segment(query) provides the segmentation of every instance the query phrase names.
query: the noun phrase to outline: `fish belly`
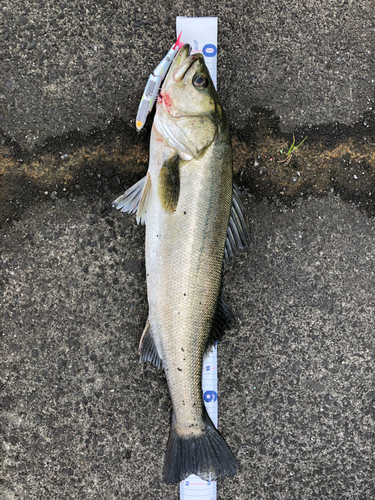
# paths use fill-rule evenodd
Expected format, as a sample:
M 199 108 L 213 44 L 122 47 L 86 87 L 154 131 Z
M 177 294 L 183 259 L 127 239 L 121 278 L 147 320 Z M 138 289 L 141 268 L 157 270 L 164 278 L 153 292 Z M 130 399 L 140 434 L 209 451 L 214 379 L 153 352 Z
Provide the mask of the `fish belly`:
M 226 148 L 212 144 L 200 158 L 182 163 L 180 170 L 180 194 L 176 210 L 171 214 L 163 211 L 157 190 L 158 168 L 150 169 L 152 193 L 147 215 L 146 236 L 146 268 L 150 327 L 155 344 L 163 362 L 174 410 L 174 424 L 177 432 L 182 435 L 192 435 L 200 432 L 203 424 L 202 413 L 201 374 L 203 355 L 206 348 L 213 317 L 216 309 L 221 282 L 222 262 L 232 196 L 232 167 L 230 161 L 225 161 Z

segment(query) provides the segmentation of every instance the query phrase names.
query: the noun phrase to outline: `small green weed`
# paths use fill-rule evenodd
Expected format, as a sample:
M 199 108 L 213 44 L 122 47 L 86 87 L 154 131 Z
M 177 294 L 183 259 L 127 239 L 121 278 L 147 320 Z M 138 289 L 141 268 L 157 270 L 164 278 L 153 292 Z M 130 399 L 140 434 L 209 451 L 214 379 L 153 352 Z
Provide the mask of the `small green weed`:
M 291 159 L 292 155 L 303 143 L 307 138 L 307 135 L 296 147 L 295 144 L 295 137 L 293 134 L 293 142 L 288 151 L 286 154 L 286 158 L 285 159 L 278 162 L 279 163 L 283 163 L 285 162 L 287 166 L 288 165 Z M 279 152 L 282 154 L 283 153 L 283 149 L 282 148 Z

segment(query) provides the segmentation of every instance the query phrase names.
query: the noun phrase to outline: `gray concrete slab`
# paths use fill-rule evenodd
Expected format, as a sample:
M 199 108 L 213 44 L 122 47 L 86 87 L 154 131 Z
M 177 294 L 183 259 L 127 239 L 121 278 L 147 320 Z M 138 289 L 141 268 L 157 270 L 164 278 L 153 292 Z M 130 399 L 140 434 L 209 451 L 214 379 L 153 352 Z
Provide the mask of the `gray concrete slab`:
M 47 0 L 16 2 L 12 0 L 3 0 L 0 13 L 0 127 L 23 148 L 30 149 L 45 142 L 47 138 L 63 136 L 72 131 L 86 132 L 93 129 L 103 129 L 117 117 L 133 128 L 137 109 L 147 77 L 175 39 L 175 16 L 219 16 L 219 92 L 228 113 L 232 128 L 245 129 L 254 107 L 269 107 L 280 117 L 281 131 L 290 131 L 297 127 L 339 122 L 349 124 L 364 121 L 363 116 L 373 108 L 375 75 L 375 14 L 373 1 L 337 0 L 323 3 L 312 0 L 289 2 L 285 0 L 221 2 L 217 0 L 197 2 L 107 1 L 56 2 Z
M 176 15 L 219 16 L 219 92 L 233 132 L 235 180 L 250 189 L 245 201 L 252 238 L 252 247 L 227 270 L 225 291 L 238 320 L 219 350 L 220 428 L 241 463 L 241 473 L 218 483 L 218 499 L 366 499 L 374 497 L 374 258 L 374 74 L 374 2 L 333 1 L 323 5 L 313 1 L 204 2 L 199 4 L 106 1 L 78 3 L 4 0 L 0 8 L 0 203 L 2 356 L 0 362 L 2 442 L 0 452 L 0 496 L 6 499 L 97 498 L 177 498 L 177 487 L 164 484 L 161 472 L 171 413 L 167 386 L 162 372 L 138 363 L 137 347 L 147 314 L 143 250 L 144 229 L 135 226 L 133 219 L 110 210 L 110 201 L 146 171 L 149 123 L 139 136 L 134 131 L 135 114 L 148 74 L 173 42 Z M 287 164 L 286 154 L 297 126 L 297 141 L 308 138 Z M 367 210 L 360 212 L 350 201 Z
M 143 246 L 144 229 L 135 225 L 132 217 L 113 211 L 103 214 L 101 202 L 72 197 L 41 203 L 1 229 L 1 277 L 4 293 L 1 303 L 2 354 L 0 363 L 2 440 L 0 470 L 0 496 L 5 499 L 127 499 L 178 498 L 178 488 L 162 482 L 162 466 L 171 415 L 171 409 L 165 377 L 152 366 L 138 364 L 137 344 L 147 315 Z M 252 235 L 251 248 L 230 265 L 225 278 L 225 294 L 238 320 L 219 348 L 219 427 L 241 463 L 241 472 L 218 483 L 218 499 L 368 499 L 375 496 L 373 469 L 375 417 L 374 287 L 375 283 L 374 220 L 336 197 L 306 200 L 289 209 L 277 203 L 255 202 L 253 197 L 245 196 L 246 212 Z

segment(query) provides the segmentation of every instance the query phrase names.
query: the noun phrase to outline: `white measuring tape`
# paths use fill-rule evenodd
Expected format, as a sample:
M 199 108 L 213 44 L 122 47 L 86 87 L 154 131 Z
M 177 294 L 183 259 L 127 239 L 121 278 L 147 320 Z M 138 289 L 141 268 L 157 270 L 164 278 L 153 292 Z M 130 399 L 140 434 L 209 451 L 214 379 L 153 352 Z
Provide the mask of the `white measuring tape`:
M 184 43 L 189 43 L 192 48 L 191 54 L 198 52 L 203 54 L 213 82 L 217 89 L 217 45 L 218 19 L 215 17 L 191 18 L 183 17 L 177 17 L 176 22 L 176 31 L 178 36 L 182 31 L 181 40 Z M 208 413 L 216 428 L 218 424 L 217 353 L 217 345 L 212 350 L 203 360 L 202 381 L 202 386 L 204 402 Z M 205 481 L 195 475 L 191 475 L 180 483 L 180 500 L 189 500 L 193 499 L 206 500 L 216 500 L 217 496 L 217 481 Z
M 209 416 L 217 429 L 218 424 L 218 404 L 217 381 L 217 346 L 215 346 L 209 354 L 203 359 L 202 382 L 202 386 L 204 402 Z M 190 475 L 188 478 L 180 482 L 180 500 L 200 499 L 209 500 L 216 500 L 216 493 L 217 481 L 205 481 L 195 475 Z
M 214 17 L 188 18 L 189 17 L 176 17 L 176 32 L 178 36 L 182 32 L 180 40 L 183 43 L 189 43 L 192 48 L 191 54 L 198 52 L 202 53 L 205 59 L 206 66 L 209 70 L 211 78 L 214 84 L 215 88 L 217 88 L 217 46 L 218 24 L 218 18 Z

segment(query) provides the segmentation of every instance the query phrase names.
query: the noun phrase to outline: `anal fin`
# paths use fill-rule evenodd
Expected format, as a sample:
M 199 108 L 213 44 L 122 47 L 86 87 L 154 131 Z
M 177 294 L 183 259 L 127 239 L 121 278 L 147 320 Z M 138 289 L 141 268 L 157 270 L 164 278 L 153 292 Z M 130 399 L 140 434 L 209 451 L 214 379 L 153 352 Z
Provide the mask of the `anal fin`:
M 152 336 L 152 330 L 149 321 L 148 319 L 141 337 L 139 347 L 140 358 L 140 362 L 149 362 L 154 364 L 160 369 L 163 365 L 162 360 L 156 348 L 154 340 Z

